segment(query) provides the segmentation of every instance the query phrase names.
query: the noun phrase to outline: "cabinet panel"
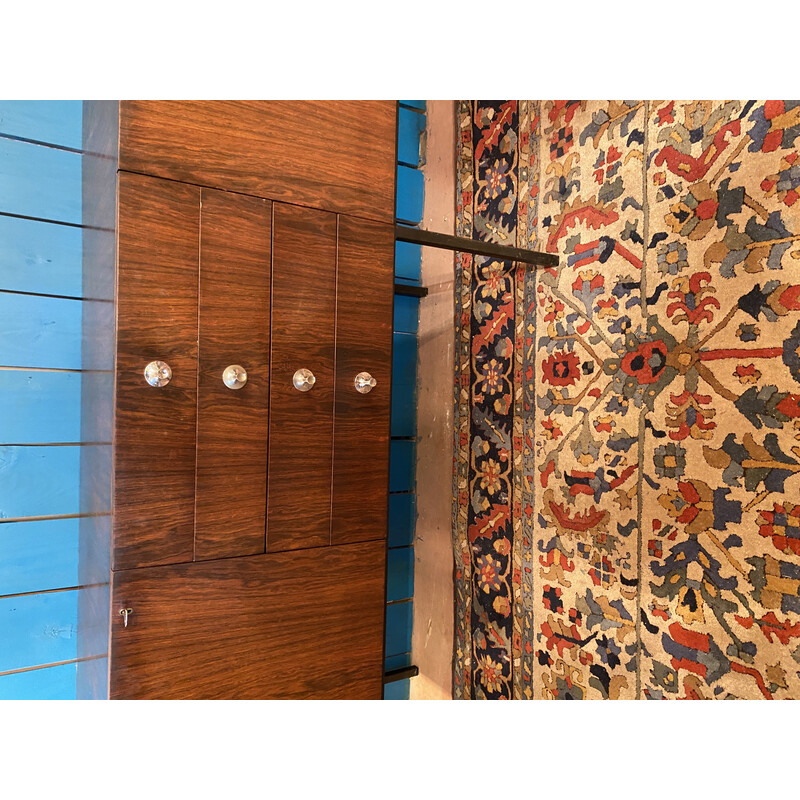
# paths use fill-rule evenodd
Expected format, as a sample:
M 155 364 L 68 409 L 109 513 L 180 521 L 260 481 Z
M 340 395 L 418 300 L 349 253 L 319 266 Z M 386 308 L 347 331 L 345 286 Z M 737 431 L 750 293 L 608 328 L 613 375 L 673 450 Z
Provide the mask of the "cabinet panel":
M 390 101 L 123 101 L 120 105 L 120 165 L 121 169 L 222 189 L 389 222 L 394 222 L 396 102 Z
M 388 496 L 389 414 L 391 385 L 391 363 L 394 242 L 394 231 L 392 226 L 339 216 L 338 237 L 336 360 L 336 381 L 334 437 L 332 524 L 332 544 L 386 538 Z M 366 370 L 377 382 L 369 393 L 362 394 L 355 390 L 354 378 Z
M 114 479 L 114 515 L 113 567 L 117 569 L 193 560 L 197 372 L 197 312 L 199 213 L 200 189 L 122 172 L 119 177 L 116 400 Z M 171 382 L 160 388 L 149 386 L 142 373 L 149 361 L 165 360 L 174 372 Z
M 275 203 L 274 207 L 273 252 L 272 334 L 267 532 L 267 552 L 326 545 L 330 544 L 331 475 L 334 380 L 334 339 L 336 292 L 336 216 L 328 213 Z M 309 391 L 300 391 L 293 386 L 293 376 L 300 367 L 310 370 L 317 380 Z
M 256 198 L 204 189 L 202 193 L 199 301 L 199 367 L 197 443 L 197 493 L 195 519 L 195 556 L 197 560 L 260 553 L 265 551 L 265 532 L 269 367 L 269 324 L 271 203 Z M 230 365 L 240 365 L 247 371 L 247 382 L 239 389 L 230 389 L 223 383 L 222 373 Z
M 379 699 L 381 695 L 385 551 L 383 543 L 372 542 L 341 547 L 167 566 L 117 573 L 113 575 L 110 697 L 122 699 L 303 699 Z M 132 608 L 126 628 L 118 612 L 120 608 Z

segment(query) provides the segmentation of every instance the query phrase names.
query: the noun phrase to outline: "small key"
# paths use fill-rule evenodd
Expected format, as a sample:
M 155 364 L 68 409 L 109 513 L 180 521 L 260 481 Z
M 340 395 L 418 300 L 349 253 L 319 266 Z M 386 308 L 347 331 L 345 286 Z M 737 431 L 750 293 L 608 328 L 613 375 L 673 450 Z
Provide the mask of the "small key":
M 119 614 L 123 616 L 124 622 L 124 627 L 127 627 L 128 623 L 128 615 L 133 613 L 133 610 L 130 608 L 124 608 L 119 610 Z

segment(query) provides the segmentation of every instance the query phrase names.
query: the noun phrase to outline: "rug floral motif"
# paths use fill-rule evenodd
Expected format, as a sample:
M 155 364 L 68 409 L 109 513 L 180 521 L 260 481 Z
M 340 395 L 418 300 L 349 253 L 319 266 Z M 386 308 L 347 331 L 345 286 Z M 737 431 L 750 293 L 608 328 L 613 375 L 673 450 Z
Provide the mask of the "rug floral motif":
M 458 108 L 458 235 L 558 254 L 558 268 L 533 268 L 461 253 L 457 265 L 457 337 L 453 522 L 456 565 L 456 633 L 454 647 L 454 696 L 466 698 L 633 699 L 800 698 L 800 127 L 800 101 L 462 101 Z

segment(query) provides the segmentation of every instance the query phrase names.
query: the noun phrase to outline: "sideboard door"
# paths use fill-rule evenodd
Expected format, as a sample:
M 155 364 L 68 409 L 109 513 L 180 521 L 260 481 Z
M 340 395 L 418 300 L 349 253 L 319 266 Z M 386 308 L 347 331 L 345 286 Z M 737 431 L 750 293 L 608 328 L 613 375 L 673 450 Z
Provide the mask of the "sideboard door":
M 200 188 L 128 173 L 119 174 L 116 395 L 114 455 L 114 523 L 112 568 L 119 569 L 192 561 L 194 548 L 195 457 L 197 378 L 198 255 Z M 158 361 L 169 366 L 171 378 L 162 386 L 151 386 L 144 377 L 147 364 Z

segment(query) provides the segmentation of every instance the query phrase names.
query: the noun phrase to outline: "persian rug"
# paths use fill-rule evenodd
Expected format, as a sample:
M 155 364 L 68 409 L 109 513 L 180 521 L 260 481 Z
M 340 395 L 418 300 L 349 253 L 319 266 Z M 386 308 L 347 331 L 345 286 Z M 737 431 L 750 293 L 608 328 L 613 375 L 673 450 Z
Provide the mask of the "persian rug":
M 458 698 L 639 699 L 800 699 L 800 101 L 463 101 L 458 106 L 458 235 L 558 254 L 558 268 L 536 268 L 461 254 L 457 262 L 454 491 L 453 512 L 456 593 L 453 692 Z

